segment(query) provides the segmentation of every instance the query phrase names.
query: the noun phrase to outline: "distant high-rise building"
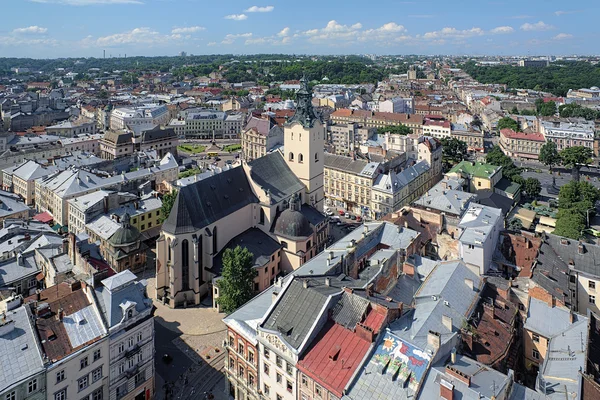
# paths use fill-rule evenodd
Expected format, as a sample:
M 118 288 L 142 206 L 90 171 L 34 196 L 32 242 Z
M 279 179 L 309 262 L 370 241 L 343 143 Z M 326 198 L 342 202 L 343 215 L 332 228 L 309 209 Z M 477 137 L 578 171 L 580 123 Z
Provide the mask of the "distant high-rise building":
M 184 51 L 181 51 L 179 55 L 182 57 L 186 57 L 187 55 L 188 54 Z

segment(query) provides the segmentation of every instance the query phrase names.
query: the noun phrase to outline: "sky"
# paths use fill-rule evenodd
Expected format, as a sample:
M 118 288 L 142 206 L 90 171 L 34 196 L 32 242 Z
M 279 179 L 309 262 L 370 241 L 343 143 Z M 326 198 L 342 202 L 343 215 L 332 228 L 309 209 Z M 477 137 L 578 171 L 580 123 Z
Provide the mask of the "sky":
M 513 55 L 547 55 L 600 54 L 600 32 L 597 28 L 600 4 L 597 0 L 558 1 L 552 0 L 519 0 L 478 1 L 418 0 L 413 1 L 379 0 L 362 1 L 352 0 L 233 0 L 225 1 L 203 0 L 13 0 L 2 5 L 2 24 L 0 28 L 0 57 L 56 58 L 61 57 L 102 57 L 104 49 L 107 57 L 128 56 L 178 55 L 182 50 L 190 54 L 246 54 L 269 53 L 310 54 L 384 54 Z

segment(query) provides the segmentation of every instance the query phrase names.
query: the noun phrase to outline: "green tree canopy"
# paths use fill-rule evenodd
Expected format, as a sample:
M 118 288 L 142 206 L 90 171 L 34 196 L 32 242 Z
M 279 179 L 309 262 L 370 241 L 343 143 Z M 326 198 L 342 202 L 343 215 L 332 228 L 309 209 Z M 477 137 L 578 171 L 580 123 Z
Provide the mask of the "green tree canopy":
M 565 209 L 576 210 L 584 214 L 588 209 L 593 208 L 598 200 L 600 200 L 600 190 L 595 187 L 590 183 L 586 182 L 571 181 L 560 188 L 558 205 L 559 209 Z
M 445 137 L 441 139 L 442 147 L 442 159 L 444 164 L 448 166 L 456 164 L 464 160 L 467 154 L 467 144 L 459 139 L 453 138 L 447 138 Z
M 405 125 L 401 124 L 397 126 L 391 126 L 381 127 L 377 129 L 377 134 L 382 135 L 388 132 L 392 134 L 407 135 L 412 133 L 412 129 Z
M 510 220 L 508 227 L 509 230 L 518 231 L 523 229 L 523 227 L 521 219 L 517 218 L 514 218 Z
M 556 103 L 553 101 L 544 102 L 544 100 L 542 99 L 537 99 L 535 103 L 536 105 L 536 110 L 538 115 L 543 116 L 551 116 L 555 114 L 556 112 Z
M 162 198 L 162 205 L 161 207 L 159 220 L 161 224 L 167 219 L 169 215 L 177 197 L 177 191 L 173 190 L 172 192 L 165 194 Z
M 254 279 L 257 275 L 256 271 L 253 267 L 253 255 L 247 248 L 243 248 L 238 245 L 233 249 L 226 249 L 223 255 L 222 278 L 216 282 L 219 289 L 219 296 L 217 302 L 225 313 L 231 313 L 251 299 L 254 294 Z
M 511 129 L 516 132 L 520 132 L 521 130 L 519 125 L 518 122 L 513 119 L 509 117 L 502 117 L 498 122 L 497 126 L 498 130 L 501 130 L 507 128 L 507 129 Z
M 520 176 L 521 169 L 514 165 L 512 158 L 506 156 L 497 144 L 486 156 L 486 163 L 503 167 L 502 172 L 504 177 L 514 182 L 517 176 L 521 177 Z
M 530 177 L 525 180 L 524 185 L 524 189 L 528 196 L 535 198 L 536 198 L 540 195 L 542 187 L 540 182 L 537 178 Z
M 565 118 L 573 117 L 580 118 L 584 118 L 587 120 L 591 120 L 600 119 L 600 111 L 597 111 L 590 108 L 584 107 L 578 104 L 574 103 L 562 105 L 559 108 L 560 117 Z
M 583 165 L 590 164 L 593 153 L 591 149 L 587 147 L 581 146 L 576 146 L 572 147 L 568 147 L 560 151 L 560 155 L 562 163 L 565 167 L 570 167 L 573 171 L 573 177 L 575 180 L 579 180 L 579 170 Z
M 551 141 L 547 141 L 540 149 L 539 161 L 548 166 L 552 171 L 552 167 L 561 163 L 561 158 L 557 149 L 556 143 Z
M 585 228 L 585 217 L 580 214 L 581 213 L 571 212 L 571 210 L 559 210 L 558 216 L 555 229 L 553 232 L 556 235 L 578 240 L 582 237 L 582 232 Z

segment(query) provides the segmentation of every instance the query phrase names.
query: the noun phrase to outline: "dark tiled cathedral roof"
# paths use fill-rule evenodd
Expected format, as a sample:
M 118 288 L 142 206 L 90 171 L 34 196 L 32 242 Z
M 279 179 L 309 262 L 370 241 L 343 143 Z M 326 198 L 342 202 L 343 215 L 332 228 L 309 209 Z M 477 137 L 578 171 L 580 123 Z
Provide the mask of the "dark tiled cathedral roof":
M 277 203 L 289 197 L 293 194 L 304 190 L 305 186 L 301 182 L 290 169 L 279 152 L 274 152 L 254 160 L 247 164 L 252 167 L 251 176 L 252 180 L 266 190 L 269 190 L 272 198 L 272 203 Z

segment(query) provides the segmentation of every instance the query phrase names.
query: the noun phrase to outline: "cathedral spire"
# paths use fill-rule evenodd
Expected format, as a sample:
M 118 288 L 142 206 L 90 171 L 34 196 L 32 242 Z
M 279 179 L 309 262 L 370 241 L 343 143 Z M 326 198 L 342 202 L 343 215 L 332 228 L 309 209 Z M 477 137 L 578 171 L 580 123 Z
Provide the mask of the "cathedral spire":
M 290 125 L 296 122 L 301 123 L 304 127 L 309 128 L 313 127 L 315 120 L 319 119 L 315 113 L 312 104 L 312 93 L 309 88 L 308 84 L 308 80 L 304 74 L 300 81 L 300 88 L 296 94 L 297 98 L 296 114 L 289 120 L 287 124 Z

